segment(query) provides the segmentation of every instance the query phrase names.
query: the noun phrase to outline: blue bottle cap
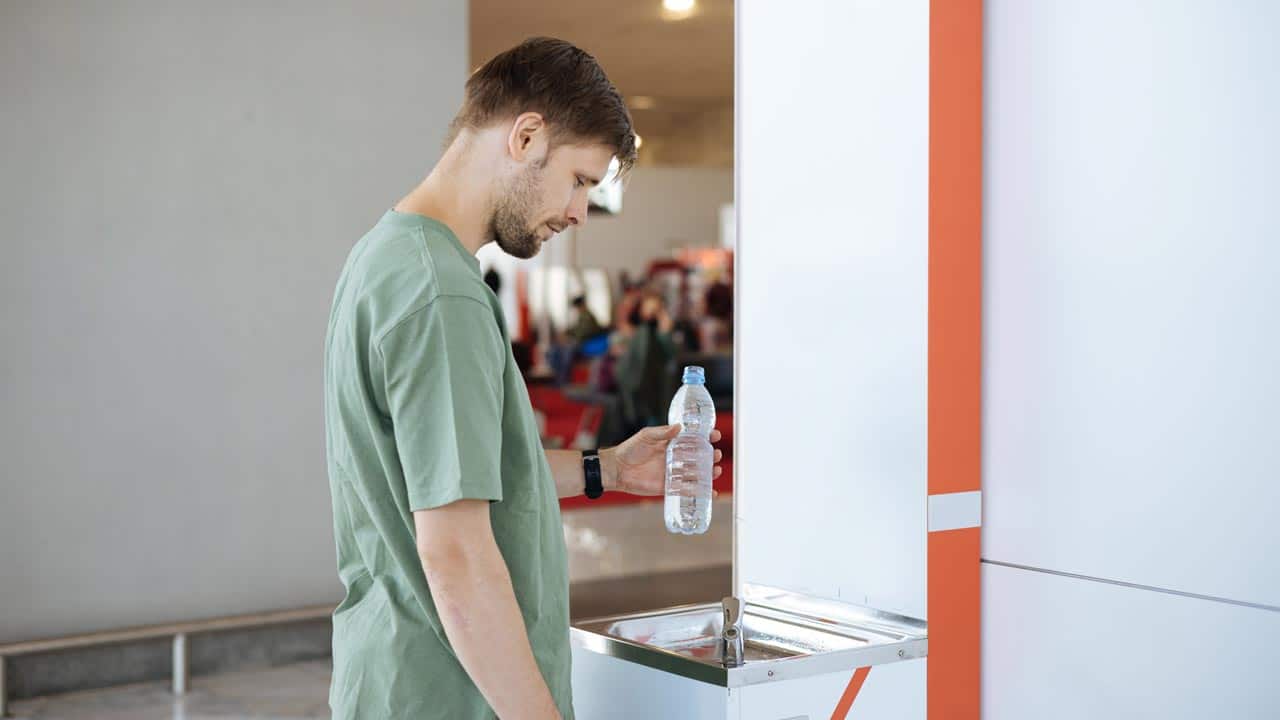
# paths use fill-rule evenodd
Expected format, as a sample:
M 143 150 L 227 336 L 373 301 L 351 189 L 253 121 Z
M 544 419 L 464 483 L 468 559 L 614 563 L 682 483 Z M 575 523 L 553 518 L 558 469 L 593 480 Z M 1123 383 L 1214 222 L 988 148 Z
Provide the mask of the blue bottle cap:
M 705 385 L 705 371 L 703 367 L 699 366 L 685 366 L 683 374 L 683 384 L 701 385 Z

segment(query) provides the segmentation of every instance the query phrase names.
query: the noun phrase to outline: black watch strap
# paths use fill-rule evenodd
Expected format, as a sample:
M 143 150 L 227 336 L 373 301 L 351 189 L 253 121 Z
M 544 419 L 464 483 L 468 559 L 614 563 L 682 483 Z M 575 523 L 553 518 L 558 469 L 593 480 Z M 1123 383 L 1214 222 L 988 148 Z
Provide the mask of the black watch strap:
M 604 492 L 599 452 L 597 449 L 582 451 L 583 466 L 585 481 L 584 493 L 588 499 L 596 499 L 602 496 Z

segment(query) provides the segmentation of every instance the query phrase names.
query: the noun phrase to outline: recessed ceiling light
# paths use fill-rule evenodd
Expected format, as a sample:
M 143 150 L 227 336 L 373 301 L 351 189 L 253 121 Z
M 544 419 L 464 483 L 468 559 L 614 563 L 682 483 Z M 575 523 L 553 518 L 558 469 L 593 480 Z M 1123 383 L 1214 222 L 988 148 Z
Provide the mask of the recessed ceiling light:
M 696 0 L 663 0 L 662 4 L 665 11 L 671 16 L 678 18 L 687 16 L 692 13 L 696 4 Z
M 632 109 L 641 110 L 646 110 L 651 109 L 656 105 L 655 98 L 648 96 L 633 96 L 628 99 L 628 104 Z
M 637 150 L 641 148 L 643 143 L 643 138 L 637 133 L 635 136 L 635 146 Z

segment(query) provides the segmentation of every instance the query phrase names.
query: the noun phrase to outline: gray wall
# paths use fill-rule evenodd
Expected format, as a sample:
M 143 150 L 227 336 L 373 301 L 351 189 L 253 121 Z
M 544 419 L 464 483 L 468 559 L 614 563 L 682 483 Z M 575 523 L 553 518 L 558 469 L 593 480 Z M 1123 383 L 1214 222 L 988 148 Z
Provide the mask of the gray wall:
M 338 600 L 322 427 L 322 344 L 332 288 L 349 246 L 430 167 L 460 96 L 467 60 L 466 0 L 263 4 L 135 2 L 9 2 L 0 5 L 0 339 L 0 641 Z

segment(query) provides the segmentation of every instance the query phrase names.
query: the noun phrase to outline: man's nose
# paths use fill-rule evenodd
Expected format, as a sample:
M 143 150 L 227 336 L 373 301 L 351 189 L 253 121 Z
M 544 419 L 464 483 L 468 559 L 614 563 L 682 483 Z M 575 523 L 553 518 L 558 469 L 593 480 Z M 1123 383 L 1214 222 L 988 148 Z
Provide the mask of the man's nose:
M 576 226 L 585 225 L 588 215 L 587 204 L 588 202 L 584 193 L 581 201 L 571 204 L 567 217 L 569 223 Z

